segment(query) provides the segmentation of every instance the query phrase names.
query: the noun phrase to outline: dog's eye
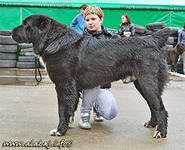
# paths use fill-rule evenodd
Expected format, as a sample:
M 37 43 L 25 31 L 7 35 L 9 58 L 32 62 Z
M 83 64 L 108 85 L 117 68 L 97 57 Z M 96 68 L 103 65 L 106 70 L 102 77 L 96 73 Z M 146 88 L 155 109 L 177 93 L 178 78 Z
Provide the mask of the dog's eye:
M 29 26 L 27 26 L 26 29 L 26 31 L 30 32 L 31 31 L 31 27 Z
M 25 27 L 26 23 L 25 20 L 24 22 L 23 20 L 22 25 L 24 25 Z

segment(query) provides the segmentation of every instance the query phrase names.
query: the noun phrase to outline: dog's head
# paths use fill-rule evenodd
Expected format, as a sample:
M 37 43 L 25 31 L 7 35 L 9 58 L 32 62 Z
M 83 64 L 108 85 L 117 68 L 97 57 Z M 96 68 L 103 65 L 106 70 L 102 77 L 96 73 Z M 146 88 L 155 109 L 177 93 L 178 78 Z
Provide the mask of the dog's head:
M 63 34 L 61 33 L 64 32 L 66 28 L 66 26 L 59 23 L 55 20 L 47 16 L 43 15 L 32 15 L 23 20 L 23 21 L 21 25 L 17 27 L 12 30 L 12 36 L 15 41 L 19 43 L 33 43 L 34 47 L 34 50 L 36 54 L 40 54 L 45 44 L 45 42 L 47 42 L 59 34 Z M 51 35 L 52 33 L 52 37 Z
M 48 30 L 49 25 L 51 21 L 52 20 L 48 17 L 43 15 L 32 15 L 23 20 L 23 21 L 21 25 L 17 27 L 12 30 L 12 36 L 15 41 L 19 43 L 31 43 L 40 38 L 41 35 Z

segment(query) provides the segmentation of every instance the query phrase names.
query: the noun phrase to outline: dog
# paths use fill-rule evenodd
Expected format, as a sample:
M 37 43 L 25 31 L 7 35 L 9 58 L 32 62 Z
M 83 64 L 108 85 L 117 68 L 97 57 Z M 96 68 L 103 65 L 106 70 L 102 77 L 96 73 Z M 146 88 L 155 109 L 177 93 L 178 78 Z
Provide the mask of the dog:
M 151 118 L 149 122 L 145 123 L 145 127 L 157 127 L 153 137 L 156 138 L 165 138 L 167 135 L 167 120 L 168 114 L 162 101 L 161 95 L 168 79 L 167 67 L 161 47 L 163 46 L 169 35 L 171 30 L 167 28 L 150 36 L 138 37 L 131 37 L 111 39 L 97 39 L 93 37 L 84 36 L 80 35 L 69 27 L 68 27 L 45 15 L 31 15 L 25 19 L 21 25 L 12 30 L 12 36 L 15 41 L 19 43 L 32 43 L 35 53 L 41 55 L 46 65 L 47 71 L 51 80 L 53 81 L 57 93 L 58 103 L 59 123 L 57 129 L 52 131 L 54 131 L 56 135 L 64 135 L 68 128 L 70 116 L 72 116 L 77 108 L 79 97 L 79 92 L 83 90 L 92 88 L 121 79 L 124 79 L 129 76 L 135 76 L 134 84 L 136 88 L 146 100 L 151 112 Z

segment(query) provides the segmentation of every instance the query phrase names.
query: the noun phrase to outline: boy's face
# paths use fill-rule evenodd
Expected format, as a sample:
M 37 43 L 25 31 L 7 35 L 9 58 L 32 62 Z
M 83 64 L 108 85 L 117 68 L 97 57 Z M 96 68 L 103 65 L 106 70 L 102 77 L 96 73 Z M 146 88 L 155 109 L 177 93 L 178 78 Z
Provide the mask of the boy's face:
M 98 16 L 99 15 L 94 14 L 90 14 L 85 17 L 86 26 L 89 31 L 98 32 L 96 31 L 101 31 L 102 18 L 101 20 Z

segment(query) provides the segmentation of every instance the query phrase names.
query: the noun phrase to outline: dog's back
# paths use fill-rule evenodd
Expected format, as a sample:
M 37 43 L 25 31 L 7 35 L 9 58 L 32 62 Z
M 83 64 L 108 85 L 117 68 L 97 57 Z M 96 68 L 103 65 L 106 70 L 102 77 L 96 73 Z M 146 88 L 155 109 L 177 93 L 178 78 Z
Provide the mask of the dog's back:
M 152 33 L 152 36 L 158 45 L 159 47 L 163 47 L 165 44 L 169 36 L 172 35 L 178 31 L 174 30 L 173 30 L 169 28 L 165 28 L 161 30 L 157 32 L 156 31 L 153 35 Z
M 89 38 L 82 41 L 83 45 L 82 49 L 79 54 L 80 64 L 79 72 L 80 72 L 79 76 L 80 84 L 85 88 L 90 86 L 91 87 L 96 86 L 100 83 L 104 83 L 111 82 L 116 80 L 123 79 L 126 77 L 131 75 L 138 76 L 142 74 L 152 73 L 155 74 L 159 70 L 161 65 L 164 70 L 163 72 L 166 72 L 165 66 L 163 61 L 165 56 L 158 54 L 161 53 L 158 45 L 154 42 L 151 42 L 151 38 L 154 41 L 155 37 L 154 39 L 153 37 L 149 38 L 131 37 L 126 38 L 108 39 L 102 40 L 94 38 Z M 87 81 L 90 80 L 91 82 Z M 166 76 L 165 79 L 166 81 Z

